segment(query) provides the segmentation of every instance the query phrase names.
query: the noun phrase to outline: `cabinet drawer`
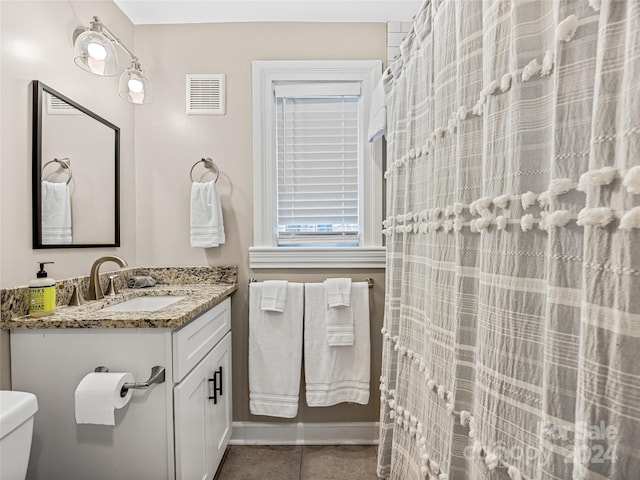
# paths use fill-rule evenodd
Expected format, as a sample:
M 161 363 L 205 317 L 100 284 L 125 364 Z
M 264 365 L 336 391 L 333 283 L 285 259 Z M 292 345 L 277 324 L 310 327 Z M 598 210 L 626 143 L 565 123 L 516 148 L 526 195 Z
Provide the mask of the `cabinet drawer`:
M 177 383 L 203 358 L 230 329 L 230 298 L 226 298 L 224 301 L 198 317 L 181 329 L 173 333 L 172 337 L 173 347 L 173 382 Z

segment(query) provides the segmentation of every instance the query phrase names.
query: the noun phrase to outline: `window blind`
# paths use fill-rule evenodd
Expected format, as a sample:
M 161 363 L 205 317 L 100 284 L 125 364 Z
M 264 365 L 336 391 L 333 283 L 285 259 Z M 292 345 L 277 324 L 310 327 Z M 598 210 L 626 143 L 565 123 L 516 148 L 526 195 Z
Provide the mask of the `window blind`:
M 280 85 L 275 86 L 276 111 L 277 199 L 277 237 L 279 246 L 358 246 L 360 234 L 359 203 L 359 115 L 360 85 L 356 83 L 316 83 L 312 84 Z

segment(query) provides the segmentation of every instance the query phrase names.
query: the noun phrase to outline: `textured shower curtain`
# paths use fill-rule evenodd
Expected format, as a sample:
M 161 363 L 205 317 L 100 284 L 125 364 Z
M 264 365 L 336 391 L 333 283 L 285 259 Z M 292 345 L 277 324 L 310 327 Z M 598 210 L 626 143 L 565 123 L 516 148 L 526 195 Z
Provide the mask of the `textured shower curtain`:
M 396 480 L 430 479 L 640 479 L 640 6 L 637 0 L 622 1 L 426 0 L 384 81 L 388 111 L 387 216 L 383 224 L 387 242 L 387 270 L 378 475 Z

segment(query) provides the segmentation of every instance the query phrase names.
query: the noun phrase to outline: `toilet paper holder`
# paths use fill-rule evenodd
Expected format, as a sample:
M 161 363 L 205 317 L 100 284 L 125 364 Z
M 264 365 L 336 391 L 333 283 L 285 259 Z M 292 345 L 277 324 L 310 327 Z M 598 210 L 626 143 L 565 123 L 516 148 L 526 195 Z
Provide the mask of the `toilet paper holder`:
M 150 385 L 154 384 L 165 383 L 165 368 L 161 366 L 155 366 L 151 368 L 151 373 L 149 379 L 145 382 L 124 383 L 121 390 L 120 394 L 123 398 L 129 389 L 146 389 L 150 387 Z M 108 367 L 104 366 L 99 366 L 94 369 L 94 372 L 104 373 L 109 371 Z

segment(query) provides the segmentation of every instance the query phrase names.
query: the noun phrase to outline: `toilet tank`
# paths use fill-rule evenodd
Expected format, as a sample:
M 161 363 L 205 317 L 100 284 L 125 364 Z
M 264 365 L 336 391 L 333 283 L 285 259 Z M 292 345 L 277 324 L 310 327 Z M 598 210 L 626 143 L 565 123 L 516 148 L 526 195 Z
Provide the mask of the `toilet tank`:
M 0 479 L 5 480 L 24 480 L 28 465 L 33 429 L 33 420 L 38 407 L 36 396 L 32 393 L 15 391 L 0 391 Z

